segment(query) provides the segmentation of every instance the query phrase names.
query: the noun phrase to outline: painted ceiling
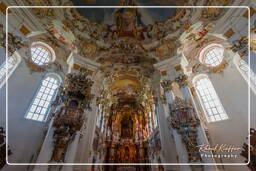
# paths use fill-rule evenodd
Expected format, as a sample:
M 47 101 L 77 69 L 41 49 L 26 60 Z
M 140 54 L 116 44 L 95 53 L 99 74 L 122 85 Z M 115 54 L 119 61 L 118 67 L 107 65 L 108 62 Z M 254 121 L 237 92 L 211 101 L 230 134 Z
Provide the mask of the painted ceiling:
M 50 35 L 54 37 L 57 44 L 83 57 L 100 64 L 103 69 L 111 69 L 117 65 L 128 66 L 134 66 L 142 68 L 144 75 L 150 76 L 153 71 L 153 64 L 171 57 L 175 56 L 179 47 L 184 47 L 184 43 L 190 45 L 190 41 L 201 41 L 214 26 L 214 22 L 225 14 L 227 10 L 218 8 L 204 9 L 182 8 L 119 8 L 115 9 L 111 8 L 100 8 L 94 7 L 92 8 L 39 9 L 32 9 L 32 11 L 40 20 Z M 212 4 L 213 1 L 201 0 L 195 0 L 191 1 L 183 0 L 93 0 L 37 0 L 44 5 L 51 5 L 98 6 L 162 6 L 180 6 L 187 5 L 194 6 L 200 4 L 209 6 L 213 5 L 220 6 L 232 4 L 232 0 L 216 1 Z M 34 0 L 25 0 L 30 5 L 37 5 Z M 192 20 L 192 16 L 197 16 L 196 20 Z
M 141 15 L 141 22 L 146 25 L 150 24 L 154 24 L 154 22 L 162 22 L 166 20 L 175 16 L 176 12 L 176 8 L 142 8 L 138 10 Z M 115 11 L 120 10 L 116 8 L 77 8 L 78 12 L 83 16 L 89 19 L 90 21 L 108 25 L 113 24 L 113 19 Z M 119 6 L 121 1 L 117 0 L 83 0 L 85 1 L 77 0 L 73 0 L 73 4 L 76 6 Z M 147 6 L 159 6 L 163 5 L 163 1 L 156 1 L 158 0 L 152 1 L 140 0 L 134 5 Z M 171 3 L 164 3 L 172 6 L 180 5 L 179 4 L 168 1 Z

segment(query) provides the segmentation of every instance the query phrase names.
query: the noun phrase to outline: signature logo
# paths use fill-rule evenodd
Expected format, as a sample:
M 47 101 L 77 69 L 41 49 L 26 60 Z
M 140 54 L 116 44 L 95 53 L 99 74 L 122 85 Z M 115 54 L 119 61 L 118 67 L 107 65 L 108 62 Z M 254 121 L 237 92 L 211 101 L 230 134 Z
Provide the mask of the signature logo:
M 196 146 L 199 148 L 199 152 L 224 152 L 231 153 L 236 151 L 240 151 L 242 149 L 239 147 L 237 147 L 233 145 L 221 144 L 222 145 L 216 144 L 215 146 L 205 145 L 204 144 L 202 145 Z
M 212 158 L 237 158 L 237 154 L 234 154 L 234 153 L 239 151 L 242 149 L 239 147 L 237 147 L 233 145 L 223 144 L 217 144 L 214 146 L 207 145 L 203 144 L 203 145 L 196 146 L 199 148 L 199 152 L 201 153 L 201 157 Z

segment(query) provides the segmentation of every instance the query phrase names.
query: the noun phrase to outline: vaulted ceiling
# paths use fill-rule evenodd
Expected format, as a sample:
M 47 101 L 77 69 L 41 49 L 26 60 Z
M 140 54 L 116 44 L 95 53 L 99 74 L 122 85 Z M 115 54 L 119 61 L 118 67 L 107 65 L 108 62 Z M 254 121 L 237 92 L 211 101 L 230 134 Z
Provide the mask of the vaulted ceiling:
M 59 44 L 83 57 L 101 64 L 102 67 L 111 67 L 115 64 L 136 65 L 146 68 L 151 68 L 152 64 L 177 55 L 177 49 L 182 46 L 183 41 L 192 37 L 199 38 L 210 31 L 209 26 L 210 24 L 212 29 L 216 20 L 224 15 L 227 9 L 213 8 L 209 9 L 191 8 L 160 8 L 156 7 L 152 8 L 97 8 L 76 7 L 72 8 L 56 8 L 46 9 L 36 8 L 31 10 L 34 15 L 38 18 L 50 35 L 54 37 Z M 54 5 L 71 6 L 107 6 L 111 5 L 130 6 L 146 5 L 144 6 L 163 5 L 188 5 L 192 6 L 199 5 L 231 5 L 233 0 L 216 1 L 218 0 L 211 1 L 197 0 L 193 1 L 181 0 L 180 1 L 168 0 L 89 0 L 24 0 L 27 5 L 46 5 L 50 6 Z
M 170 18 L 174 17 L 176 13 L 176 9 L 174 8 L 144 8 L 139 10 L 140 11 L 142 23 L 147 25 L 150 24 L 154 24 L 154 22 L 162 22 Z M 113 15 L 117 8 L 86 8 L 88 9 L 82 8 L 77 8 L 78 12 L 83 16 L 84 16 L 93 22 L 97 22 L 103 24 L 113 24 Z M 87 0 L 83 1 L 79 0 L 73 0 L 73 4 L 76 6 L 119 6 L 121 1 L 117 0 Z M 154 6 L 161 5 L 164 3 L 162 2 L 140 0 L 142 1 L 135 2 L 137 3 L 133 5 L 148 6 Z M 179 4 L 169 3 L 169 5 L 174 6 Z M 185 4 L 181 4 L 179 5 L 183 5 Z

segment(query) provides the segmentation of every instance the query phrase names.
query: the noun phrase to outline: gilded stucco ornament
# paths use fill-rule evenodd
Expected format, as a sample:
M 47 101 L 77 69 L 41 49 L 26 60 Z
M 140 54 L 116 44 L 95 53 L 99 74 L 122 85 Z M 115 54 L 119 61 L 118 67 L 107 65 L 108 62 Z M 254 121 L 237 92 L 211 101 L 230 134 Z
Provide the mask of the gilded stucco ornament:
M 54 146 L 51 159 L 52 162 L 65 162 L 65 157 L 69 144 L 73 141 L 77 131 L 81 129 L 85 120 L 85 111 L 91 109 L 90 105 L 94 95 L 91 94 L 91 87 L 93 83 L 88 77 L 87 73 L 73 73 L 67 75 L 65 79 L 64 86 L 61 86 L 60 90 L 54 103 L 55 105 L 59 105 L 61 106 L 60 110 L 54 113 L 54 120 L 53 124 L 54 130 L 53 136 L 54 142 Z
M 177 82 L 180 88 L 188 86 L 188 76 L 183 74 L 181 75 L 180 75 L 176 77 L 175 76 L 174 82 L 175 80 L 176 84 Z
M 177 130 L 180 135 L 182 136 L 182 140 L 185 145 L 186 148 L 188 153 L 188 162 L 197 162 L 202 161 L 202 160 L 200 156 L 198 148 L 197 136 L 197 129 L 200 124 L 200 120 L 198 119 L 194 108 L 191 102 L 192 101 L 186 100 L 181 99 L 177 97 L 176 97 L 174 102 L 173 103 L 169 105 L 170 115 L 168 120 L 173 128 Z
M 18 36 L 13 34 L 14 33 L 8 33 L 8 41 L 7 39 L 8 47 L 8 55 L 11 56 L 12 56 L 15 51 L 21 49 L 19 48 L 23 48 L 28 47 L 27 43 L 24 39 L 23 41 L 22 38 Z M 4 47 L 5 49 L 6 47 L 6 33 L 4 29 L 2 24 L 0 24 L 0 46 Z
M 144 76 L 140 69 L 136 68 L 114 68 L 105 73 L 105 78 L 103 81 L 103 88 L 100 96 L 98 100 L 100 105 L 102 105 L 103 120 L 102 121 L 103 125 L 96 130 L 96 137 L 94 140 L 94 156 L 107 163 L 112 162 L 120 163 L 143 162 L 148 162 L 148 155 L 157 155 L 161 147 L 159 133 L 157 133 L 157 127 L 150 127 L 150 122 L 152 122 L 149 115 L 155 115 L 154 100 L 150 79 Z M 152 138 L 155 138 L 157 143 L 153 142 Z M 155 136 L 153 137 L 153 131 Z
M 156 48 L 156 57 L 157 55 L 160 59 L 160 60 L 168 58 L 174 56 L 176 54 L 176 50 L 179 46 L 180 45 L 177 41 L 177 39 L 164 39 L 166 40 L 162 40 L 159 44 L 160 44 L 159 47 Z
M 171 91 L 172 89 L 172 85 L 171 85 L 173 81 L 169 80 L 163 80 L 161 83 L 161 85 L 163 88 L 165 92 Z
M 94 57 L 95 53 L 96 55 L 97 50 L 97 46 L 95 46 L 95 45 L 91 43 L 85 42 L 86 43 L 82 43 L 82 46 L 78 49 L 81 49 L 81 53 L 86 57 L 90 57 L 88 58 Z
M 48 29 L 49 33 L 53 35 L 58 41 L 66 45 L 71 50 L 73 50 L 75 48 L 75 44 L 74 44 L 76 39 L 74 35 L 68 26 L 68 24 L 65 24 L 59 20 L 55 20 L 57 19 L 53 20 L 52 20 L 50 25 Z
M 165 80 L 161 81 L 161 85 L 165 92 L 172 91 L 172 87 L 174 82 L 177 83 L 180 88 L 183 87 L 188 86 L 189 84 L 188 80 L 188 76 L 183 74 L 181 75 L 180 75 L 176 77 L 172 80 Z
M 161 101 L 163 104 L 167 104 L 167 100 L 165 95 L 163 94 L 161 94 L 160 97 Z
M 251 45 L 250 43 L 251 49 L 251 50 L 256 51 L 256 40 L 251 40 Z
M 192 68 L 192 72 L 193 74 L 204 73 L 223 73 L 223 71 L 227 68 L 228 64 L 228 62 L 227 61 L 223 59 L 222 63 L 215 67 L 207 66 L 201 63 L 194 64 Z
M 64 64 L 63 66 L 62 60 L 59 58 L 57 58 L 53 61 L 52 59 L 54 58 L 52 53 L 50 53 L 49 58 L 50 58 L 50 62 L 46 63 L 43 65 L 39 65 L 37 64 L 32 60 L 31 47 L 34 42 L 43 42 L 49 45 L 51 45 L 51 47 L 56 54 L 59 47 L 60 48 L 56 43 L 55 41 L 50 38 L 48 39 L 47 37 L 43 38 L 39 37 L 31 37 L 27 42 L 27 46 L 31 48 L 26 48 L 24 52 L 24 59 L 25 63 L 30 70 L 30 73 L 39 72 L 53 72 L 60 73 L 61 76 L 63 74 L 63 70 L 65 66 Z
M 54 9 L 50 8 L 46 8 L 48 7 L 44 8 L 32 8 L 32 10 L 37 17 L 42 18 L 47 17 L 51 17 L 55 14 L 53 14 Z M 51 6 L 51 1 L 49 0 L 24 0 L 31 6 Z
M 33 62 L 31 58 L 24 57 L 24 60 L 27 66 L 30 70 L 30 73 L 39 72 L 53 72 L 62 74 L 63 68 L 61 64 L 56 61 L 42 65 L 38 65 Z M 30 54 L 29 56 L 31 56 Z
M 255 20 L 254 26 L 255 27 L 251 29 L 250 36 L 250 42 L 251 40 L 250 44 L 251 50 L 256 51 L 256 22 Z
M 213 34 L 209 34 L 208 32 L 215 26 L 210 23 L 208 23 L 205 27 L 202 22 L 201 24 L 197 22 L 196 27 L 194 24 L 194 32 L 188 33 L 185 32 L 181 37 L 182 45 L 179 49 L 179 53 L 180 51 L 188 61 L 188 65 L 186 66 L 186 70 L 191 72 L 195 74 L 198 73 L 222 73 L 227 67 L 231 59 L 230 55 L 227 52 L 230 50 L 229 45 L 225 44 L 225 40 Z M 208 66 L 203 63 L 202 63 L 201 59 L 204 54 L 200 53 L 211 44 L 220 44 L 225 47 L 223 48 L 225 49 L 224 54 L 222 61 L 219 65 L 212 67 L 213 66 Z M 240 47 L 239 45 L 232 47 L 233 51 L 237 48 L 237 51 Z M 199 36 L 197 40 L 195 34 L 198 34 L 202 36 L 201 37 Z M 201 32 L 206 34 L 201 34 L 200 31 L 204 32 Z M 193 35 L 191 39 L 191 34 Z M 205 30 L 206 29 L 207 31 L 202 31 Z
M 148 52 L 143 46 L 158 39 L 163 39 L 167 36 L 169 40 L 175 40 L 171 43 L 163 43 L 153 49 L 154 53 L 149 57 L 153 59 L 155 58 L 153 56 L 159 56 L 161 60 L 167 57 L 173 56 L 176 50 L 172 45 L 176 45 L 175 38 L 171 39 L 171 34 L 177 31 L 182 33 L 184 22 L 188 24 L 193 10 L 188 8 L 181 9 L 181 8 L 176 9 L 175 15 L 165 21 L 147 25 L 137 24 L 141 13 L 136 9 L 132 9 L 116 10 L 113 15 L 114 19 L 113 24 L 107 27 L 95 22 L 90 21 L 74 8 L 67 8 L 63 9 L 53 9 L 38 11 L 34 11 L 35 15 L 40 17 L 40 15 L 48 17 L 41 18 L 41 22 L 51 34 L 70 48 L 78 48 L 78 53 L 83 56 L 88 57 L 96 61 L 100 59 L 104 61 L 105 57 L 108 57 L 121 51 L 123 54 L 134 53 L 134 56 L 145 56 Z M 36 0 L 37 1 L 25 0 L 31 5 L 35 5 L 39 4 L 44 5 L 74 5 L 71 0 L 60 1 L 46 0 L 48 1 Z M 197 1 L 183 1 L 187 5 L 195 5 Z M 137 5 L 136 1 L 128 1 L 123 4 L 130 4 L 130 2 Z M 98 56 L 103 56 L 96 59 L 93 58 L 97 52 Z M 131 61 L 137 62 L 137 60 L 129 59 L 127 63 L 131 63 Z M 64 16 L 65 20 L 59 15 L 61 12 Z M 52 21 L 58 21 L 57 24 Z M 157 52 L 157 55 L 153 54 Z M 108 61 L 109 65 L 111 65 Z
M 244 36 L 239 39 L 234 41 L 233 44 L 234 44 L 231 48 L 235 53 L 237 52 L 240 56 L 244 57 L 244 56 L 248 55 L 249 51 L 248 53 L 248 37 L 246 36 Z
M 228 8 L 204 8 L 202 11 L 201 18 L 204 20 L 216 20 L 220 18 L 227 12 Z M 234 0 L 220 0 L 222 1 L 216 0 L 211 0 L 209 1 L 205 1 L 204 7 L 205 6 L 228 6 L 232 5 L 233 1 Z

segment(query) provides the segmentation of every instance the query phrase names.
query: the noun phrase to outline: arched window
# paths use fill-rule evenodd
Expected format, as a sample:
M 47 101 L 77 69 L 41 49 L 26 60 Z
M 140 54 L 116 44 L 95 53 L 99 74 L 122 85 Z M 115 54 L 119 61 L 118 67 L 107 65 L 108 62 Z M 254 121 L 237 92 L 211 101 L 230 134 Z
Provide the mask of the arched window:
M 36 42 L 32 44 L 31 49 L 31 58 L 34 63 L 40 66 L 41 66 L 54 61 L 55 59 L 55 54 L 52 48 L 48 45 L 42 42 Z
M 206 47 L 200 52 L 199 59 L 201 63 L 206 65 L 207 66 L 215 67 L 221 64 L 221 63 L 223 59 L 224 52 L 224 48 L 219 44 L 218 44 L 212 43 L 214 44 L 211 44 Z
M 238 65 L 240 72 L 246 81 L 249 83 L 249 75 L 250 77 L 250 86 L 255 93 L 256 93 L 256 75 L 251 69 L 247 63 L 242 59 L 240 59 Z
M 13 55 L 13 56 L 10 57 L 6 60 L 0 65 L 0 88 L 5 84 L 6 80 L 6 72 L 7 74 L 7 78 L 11 76 L 11 75 L 15 70 L 18 65 L 21 61 L 21 58 L 17 52 L 16 51 Z
M 55 74 L 49 74 L 43 79 L 41 84 L 30 106 L 25 117 L 26 119 L 30 119 L 40 121 L 45 121 L 49 112 L 51 103 L 54 99 L 58 88 L 61 82 L 61 79 Z
M 195 77 L 193 82 L 195 87 L 201 103 L 203 107 L 205 114 L 206 112 L 206 117 L 208 122 L 213 122 L 228 119 L 228 117 L 219 99 L 218 95 L 217 95 L 213 86 L 211 82 L 207 76 L 205 75 L 200 75 L 196 77 Z

